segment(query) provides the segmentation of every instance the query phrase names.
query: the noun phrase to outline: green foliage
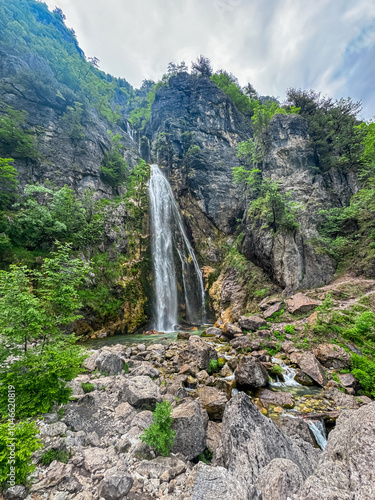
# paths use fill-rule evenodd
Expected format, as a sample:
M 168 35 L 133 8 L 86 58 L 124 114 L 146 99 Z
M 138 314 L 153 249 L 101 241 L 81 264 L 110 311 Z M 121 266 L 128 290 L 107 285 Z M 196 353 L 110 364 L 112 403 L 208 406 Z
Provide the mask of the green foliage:
M 142 87 L 140 91 L 136 92 L 137 96 L 133 99 L 131 104 L 134 108 L 130 113 L 129 117 L 129 121 L 135 129 L 139 130 L 143 130 L 150 119 L 151 113 L 151 108 L 154 101 L 157 90 L 164 86 L 168 85 L 169 76 L 164 75 L 162 80 L 157 83 L 151 82 L 152 86 L 147 88 L 146 92 L 142 92 Z
M 375 398 L 375 362 L 365 357 L 362 357 L 356 354 L 352 354 L 351 359 L 352 374 L 358 379 L 361 385 L 365 391 L 370 395 Z
M 0 154 L 8 157 L 36 159 L 38 155 L 34 145 L 34 140 L 30 132 L 25 129 L 25 125 L 27 114 L 25 111 L 18 111 L 9 106 L 4 104 L 0 104 Z
M 25 352 L 14 362 L 8 367 L 3 367 L 0 371 L 0 414 L 6 414 L 9 384 L 14 386 L 17 397 L 16 414 L 17 419 L 51 411 L 54 403 L 63 404 L 67 403 L 72 392 L 70 388 L 66 387 L 66 383 L 76 377 L 82 370 L 82 362 L 87 356 L 86 352 L 75 344 L 76 340 L 75 336 L 70 336 L 29 350 Z
M 89 271 L 89 266 L 85 264 L 79 259 L 70 259 L 70 246 L 57 244 L 57 251 L 52 253 L 50 258 L 45 259 L 40 271 L 29 269 L 25 266 L 10 265 L 10 271 L 0 271 L 0 327 L 3 337 L 14 346 L 22 343 L 26 352 L 28 342 L 41 340 L 45 343 L 60 335 L 62 326 L 67 325 L 80 317 L 76 312 L 82 305 L 77 295 L 77 289 Z
M 65 122 L 67 126 L 68 134 L 72 141 L 78 141 L 84 138 L 84 128 L 82 124 L 84 112 L 83 108 L 83 104 L 79 102 L 74 102 L 74 106 L 67 106 L 66 111 L 63 115 L 62 118 Z
M 220 359 L 214 359 L 210 360 L 209 366 L 207 370 L 209 374 L 217 372 L 224 366 L 225 362 L 226 361 L 222 358 L 218 358 Z
M 201 453 L 198 457 L 198 461 L 200 461 L 206 464 L 210 464 L 212 460 L 213 456 L 213 453 L 207 448 L 206 448 L 203 453 Z
M 349 98 L 334 101 L 330 98 L 322 97 L 320 93 L 312 91 L 304 91 L 290 88 L 287 92 L 287 104 L 300 108 L 300 114 L 309 122 L 309 136 L 315 151 L 316 167 L 318 172 L 324 172 L 333 167 L 346 165 L 353 166 L 359 162 L 362 151 L 363 130 L 357 127 L 357 121 L 356 116 L 361 108 L 360 102 L 355 103 Z
M 95 390 L 95 386 L 91 383 L 82 383 L 81 385 L 83 390 L 85 393 L 89 393 Z
M 156 451 L 164 456 L 169 456 L 175 440 L 175 433 L 172 429 L 173 418 L 171 417 L 172 409 L 170 402 L 164 401 L 161 403 L 156 403 L 156 407 L 153 413 L 153 422 L 147 430 L 146 428 L 144 432 L 139 438 L 148 445 L 156 449 Z
M 288 334 L 294 334 L 295 332 L 295 326 L 293 325 L 286 325 L 284 329 L 285 333 Z
M 11 470 L 10 467 L 15 467 L 15 484 L 25 484 L 29 475 L 35 470 L 35 466 L 31 461 L 31 455 L 36 451 L 42 447 L 40 440 L 35 437 L 39 432 L 34 422 L 30 423 L 26 422 L 19 422 L 15 427 L 13 436 L 9 435 L 10 428 L 8 423 L 0 424 L 0 487 L 5 487 L 9 480 L 8 474 Z M 11 442 L 15 442 L 15 455 L 14 459 L 10 455 L 10 448 L 7 447 Z M 8 440 L 9 437 L 15 438 L 15 441 Z M 9 460 L 15 460 L 14 463 L 9 463 Z M 6 415 L 6 411 L 2 415 Z
M 283 371 L 281 366 L 276 364 L 272 366 L 270 372 L 273 375 L 281 375 Z
M 16 189 L 19 182 L 15 179 L 18 173 L 14 167 L 11 164 L 14 160 L 10 158 L 0 158 L 0 211 L 2 211 L 9 208 L 12 202 L 14 202 L 16 195 Z
M 128 362 L 124 362 L 124 367 L 123 365 L 124 373 L 127 374 L 129 373 L 129 366 Z
M 233 75 L 228 73 L 225 71 L 221 71 L 211 76 L 211 80 L 222 90 L 229 96 L 233 103 L 237 108 L 241 112 L 246 116 L 250 117 L 253 115 L 254 101 L 244 94 L 238 83 L 237 79 Z
M 51 449 L 43 453 L 40 459 L 41 463 L 45 466 L 49 466 L 54 460 L 56 460 L 62 463 L 68 463 L 69 459 L 69 452 L 67 451 L 58 450 L 54 449 Z
M 122 153 L 123 147 L 121 143 L 122 136 L 118 134 L 114 135 L 110 132 L 109 132 L 112 142 L 111 149 L 104 154 L 103 160 L 100 169 L 100 175 L 103 182 L 113 187 L 117 187 L 125 182 L 129 172 L 129 168 L 124 159 Z

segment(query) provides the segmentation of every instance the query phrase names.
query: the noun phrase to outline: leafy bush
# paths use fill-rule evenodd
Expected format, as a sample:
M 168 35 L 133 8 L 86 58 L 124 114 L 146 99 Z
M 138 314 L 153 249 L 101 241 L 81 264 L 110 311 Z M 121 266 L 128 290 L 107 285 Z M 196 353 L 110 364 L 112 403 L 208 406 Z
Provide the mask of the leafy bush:
M 286 325 L 284 329 L 285 333 L 288 334 L 294 334 L 295 332 L 295 325 Z
M 34 422 L 30 423 L 26 422 L 19 422 L 15 427 L 13 436 L 16 444 L 15 449 L 15 458 L 10 457 L 11 449 L 7 446 L 12 442 L 7 439 L 10 437 L 8 423 L 0 424 L 0 486 L 4 488 L 7 483 L 12 485 L 9 481 L 8 473 L 11 472 L 10 466 L 15 468 L 15 484 L 22 484 L 26 482 L 28 476 L 35 470 L 35 466 L 31 462 L 31 454 L 42 447 L 40 440 L 35 437 L 39 431 Z M 9 460 L 14 460 L 14 463 L 9 463 Z M 6 416 L 6 411 L 1 413 Z
M 352 354 L 351 359 L 352 373 L 359 381 L 364 390 L 373 397 L 375 397 L 375 362 L 365 357 L 362 357 L 356 354 Z
M 283 371 L 281 366 L 276 364 L 277 365 L 273 365 L 270 371 L 271 374 L 276 375 L 281 375 Z
M 124 183 L 128 176 L 129 168 L 123 157 L 122 151 L 123 149 L 121 142 L 122 137 L 118 134 L 114 135 L 110 133 L 112 142 L 110 150 L 105 153 L 100 170 L 100 175 L 103 182 L 113 187 L 116 187 Z
M 16 417 L 21 418 L 51 411 L 54 403 L 63 404 L 67 403 L 72 392 L 70 388 L 66 387 L 66 382 L 76 377 L 82 370 L 82 362 L 87 356 L 86 352 L 75 344 L 76 339 L 72 336 L 62 340 L 56 340 L 41 347 L 27 350 L 20 358 L 8 367 L 3 368 L 0 372 L 0 414 L 6 414 L 8 393 L 7 386 L 14 385 L 17 396 Z
M 15 177 L 19 174 L 11 164 L 14 160 L 10 158 L 0 158 L 0 211 L 4 210 L 10 207 L 11 203 L 15 200 L 16 194 L 16 190 L 18 182 Z
M 210 464 L 212 460 L 213 456 L 213 453 L 207 448 L 206 448 L 203 453 L 200 454 L 198 458 L 198 461 L 200 461 L 206 464 Z
M 85 393 L 89 393 L 95 390 L 95 386 L 91 383 L 82 383 L 81 385 L 83 390 Z
M 128 362 L 124 362 L 124 367 L 123 365 L 124 373 L 127 374 L 129 373 L 129 366 Z
M 67 463 L 69 459 L 69 452 L 67 451 L 58 450 L 54 449 L 51 449 L 42 454 L 42 455 L 40 459 L 41 463 L 46 466 L 48 466 L 55 460 L 56 460 L 63 463 Z
M 171 417 L 172 409 L 171 403 L 167 401 L 163 401 L 162 403 L 156 403 L 156 407 L 153 413 L 153 422 L 147 430 L 146 428 L 144 432 L 139 438 L 148 445 L 156 449 L 156 451 L 164 456 L 169 456 L 175 440 L 175 433 L 172 429 L 173 418 Z
M 210 360 L 209 366 L 207 371 L 209 372 L 207 373 L 212 373 L 217 372 L 223 367 L 225 363 L 225 359 L 221 358 L 217 360 L 215 359 Z

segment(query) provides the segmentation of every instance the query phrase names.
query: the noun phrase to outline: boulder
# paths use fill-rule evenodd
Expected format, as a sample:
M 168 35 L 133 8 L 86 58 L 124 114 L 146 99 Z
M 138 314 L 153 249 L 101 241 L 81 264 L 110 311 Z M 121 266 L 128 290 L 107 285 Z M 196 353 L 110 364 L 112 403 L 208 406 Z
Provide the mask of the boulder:
M 299 314 L 306 313 L 313 310 L 322 303 L 308 297 L 302 293 L 297 293 L 290 298 L 287 302 L 288 310 L 291 314 Z
M 315 447 L 317 444 L 314 436 L 309 426 L 306 421 L 301 418 L 297 418 L 289 416 L 282 416 L 278 419 L 277 424 L 284 434 L 288 436 L 292 436 L 297 435 L 301 437 L 305 441 Z
M 263 499 L 276 500 L 288 500 L 294 492 L 296 494 L 301 487 L 303 482 L 303 476 L 298 466 L 290 460 L 286 459 L 277 458 L 272 460 L 269 464 L 262 469 L 258 478 L 255 484 L 257 488 L 261 491 Z
M 340 414 L 335 427 L 329 434 L 327 445 L 314 472 L 305 482 L 302 488 L 296 496 L 296 500 L 373 500 L 375 496 L 375 477 L 374 473 L 375 453 L 375 402 L 361 407 L 357 410 L 344 411 Z
M 252 387 L 256 388 L 266 386 L 268 383 L 269 377 L 266 368 L 262 365 L 260 361 L 251 356 L 242 356 L 239 360 L 236 368 L 234 373 L 235 379 L 239 385 Z
M 292 393 L 278 391 L 280 392 L 273 391 L 266 389 L 261 389 L 258 394 L 258 396 L 264 406 L 267 408 L 270 404 L 280 406 L 286 408 L 294 408 L 294 401 Z
M 123 422 L 130 422 L 134 417 L 136 413 L 134 409 L 129 403 L 125 402 L 118 405 L 115 410 L 115 420 L 119 420 Z
M 15 486 L 9 488 L 5 490 L 4 491 L 4 499 L 7 500 L 24 500 L 28 495 L 28 491 L 26 487 L 24 486 L 19 485 L 15 485 Z
M 207 448 L 213 453 L 215 452 L 219 445 L 222 429 L 222 423 L 210 421 L 208 422 L 206 440 Z
M 222 334 L 227 338 L 229 339 L 233 339 L 235 335 L 242 335 L 242 329 L 230 322 L 226 322 L 228 323 L 224 323 L 222 330 Z
M 267 319 L 271 317 L 276 313 L 281 311 L 283 308 L 283 302 L 278 302 L 273 305 L 269 307 L 264 311 L 263 315 L 265 319 Z
M 358 408 L 358 403 L 356 399 L 353 395 L 346 394 L 334 387 L 324 390 L 324 394 L 326 398 L 334 402 L 335 406 L 339 408 L 352 409 Z
M 67 431 L 67 426 L 65 423 L 61 422 L 57 422 L 49 425 L 41 425 L 40 430 L 40 435 L 43 436 L 54 437 L 59 436 L 63 436 Z
M 319 361 L 322 365 L 330 369 L 341 370 L 341 369 L 350 368 L 351 363 L 351 359 L 350 354 L 345 351 L 342 347 L 334 344 L 324 343 L 325 344 L 320 344 L 317 348 L 313 350 L 315 356 Z
M 214 387 L 205 386 L 197 389 L 196 394 L 199 398 L 200 402 L 202 406 L 207 412 L 211 420 L 221 420 L 224 412 L 225 406 L 228 400 L 225 394 L 221 392 Z
M 96 447 L 91 447 L 83 450 L 84 462 L 85 467 L 88 472 L 93 473 L 98 470 L 105 468 L 105 467 L 108 462 L 108 450 Z
M 306 374 L 319 385 L 325 386 L 327 382 L 323 367 L 315 357 L 312 352 L 292 352 L 290 355 L 290 360 L 294 363 L 298 365 L 302 371 Z
M 235 473 L 231 475 L 224 467 L 212 467 L 200 461 L 197 466 L 192 496 L 192 500 L 211 500 L 215 499 L 220 500 L 261 500 L 261 495 L 257 492 L 255 487 L 237 477 Z
M 95 362 L 95 367 L 98 371 L 107 373 L 111 375 L 117 374 L 121 372 L 123 368 L 124 364 L 124 360 L 115 354 L 111 352 L 106 351 L 102 351 L 96 359 Z
M 222 335 L 222 330 L 219 328 L 213 327 L 211 327 L 207 329 L 205 333 L 206 333 L 207 336 L 214 336 L 212 335 L 219 337 Z
M 137 473 L 142 476 L 156 478 L 162 478 L 168 482 L 186 471 L 186 465 L 183 461 L 178 458 L 173 456 L 167 457 L 159 456 L 154 459 L 150 460 L 145 460 L 138 464 L 137 465 Z
M 181 332 L 180 330 L 177 335 L 177 339 L 184 340 L 188 340 L 191 336 L 192 334 L 189 332 L 185 331 Z
M 357 378 L 353 375 L 350 373 L 346 373 L 348 374 L 339 374 L 338 376 L 341 383 L 344 387 L 356 389 L 357 388 L 359 384 Z
M 223 424 L 220 450 L 223 463 L 230 473 L 234 474 L 240 479 L 249 483 L 255 483 L 262 469 L 276 458 L 288 459 L 298 466 L 304 478 L 308 477 L 315 469 L 320 452 L 297 436 L 292 438 L 285 436 L 272 420 L 262 415 L 252 402 L 250 397 L 240 391 L 227 403 L 223 418 Z
M 153 366 L 152 363 L 146 361 L 142 361 L 141 364 L 130 371 L 129 375 L 133 377 L 136 376 L 146 376 L 152 378 L 158 378 L 160 375 L 160 371 Z
M 121 500 L 125 497 L 132 487 L 133 483 L 133 479 L 129 474 L 124 471 L 119 470 L 115 468 L 113 468 L 106 471 L 103 479 L 100 483 L 98 489 L 99 496 L 105 498 L 105 500 Z
M 192 460 L 201 454 L 206 449 L 206 423 L 201 409 L 197 400 L 186 398 L 173 410 L 172 415 L 173 421 L 172 428 L 176 433 L 174 445 L 172 451 L 175 453 L 182 453 L 188 460 Z
M 305 373 L 301 370 L 297 370 L 294 379 L 300 384 L 306 386 L 314 386 L 315 384 L 313 380 Z
M 43 473 L 42 479 L 38 482 L 32 484 L 30 491 L 31 493 L 40 491 L 47 488 L 51 488 L 61 484 L 62 483 L 68 483 L 71 479 L 73 475 L 73 465 L 69 464 L 64 464 L 57 461 L 53 461 Z
M 181 352 L 179 356 L 182 362 L 182 364 L 191 362 L 195 362 L 201 370 L 207 370 L 212 359 L 217 359 L 217 354 L 214 348 L 211 346 L 201 338 L 197 336 L 191 336 L 185 348 Z
M 241 316 L 238 321 L 239 324 L 241 328 L 245 330 L 256 331 L 260 328 L 266 326 L 267 323 L 265 319 L 261 318 L 258 316 Z
M 132 406 L 136 408 L 150 409 L 154 409 L 157 402 L 161 402 L 162 400 L 159 388 L 148 376 L 135 376 L 137 377 L 130 378 L 124 381 L 124 384 L 119 394 L 119 401 L 123 402 L 127 402 Z
M 230 341 L 230 343 L 235 350 L 236 348 L 236 350 L 249 348 L 251 346 L 251 342 L 249 337 L 247 336 L 239 336 L 241 337 L 237 337 Z

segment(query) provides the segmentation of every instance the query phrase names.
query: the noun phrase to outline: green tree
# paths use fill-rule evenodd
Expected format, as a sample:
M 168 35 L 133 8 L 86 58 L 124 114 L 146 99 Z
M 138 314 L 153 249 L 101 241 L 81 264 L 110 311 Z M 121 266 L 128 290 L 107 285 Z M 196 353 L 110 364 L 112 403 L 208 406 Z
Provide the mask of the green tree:
M 14 167 L 11 164 L 14 160 L 10 158 L 0 158 L 0 211 L 4 210 L 10 207 L 11 203 L 15 200 L 16 194 L 16 190 L 18 183 L 16 179 L 18 173 Z
M 171 417 L 172 409 L 171 403 L 167 401 L 163 401 L 162 403 L 156 403 L 156 407 L 153 416 L 153 422 L 147 430 L 146 428 L 144 432 L 140 437 L 141 440 L 150 446 L 156 449 L 156 451 L 160 453 L 164 456 L 169 456 L 175 440 L 175 433 L 172 429 L 173 418 Z
M 113 187 L 116 187 L 124 183 L 128 175 L 129 168 L 123 157 L 122 153 L 123 147 L 121 143 L 122 136 L 118 134 L 114 135 L 110 132 L 108 132 L 111 137 L 111 149 L 105 153 L 100 170 L 101 179 L 107 184 Z
M 19 111 L 14 109 L 8 105 L 2 104 L 0 107 L 1 116 L 0 117 L 0 150 L 1 154 L 18 158 L 26 158 L 35 159 L 39 156 L 34 144 L 34 140 L 30 132 L 25 129 L 27 114 L 25 111 Z
M 70 245 L 61 245 L 57 243 L 58 250 L 45 260 L 40 270 L 31 270 L 24 266 L 11 265 L 9 271 L 0 271 L 0 329 L 4 338 L 16 351 L 22 343 L 25 353 L 28 348 L 28 342 L 37 341 L 45 344 L 61 336 L 62 327 L 69 324 L 80 317 L 76 312 L 82 305 L 77 294 L 77 289 L 88 273 L 90 268 L 79 259 L 70 259 Z

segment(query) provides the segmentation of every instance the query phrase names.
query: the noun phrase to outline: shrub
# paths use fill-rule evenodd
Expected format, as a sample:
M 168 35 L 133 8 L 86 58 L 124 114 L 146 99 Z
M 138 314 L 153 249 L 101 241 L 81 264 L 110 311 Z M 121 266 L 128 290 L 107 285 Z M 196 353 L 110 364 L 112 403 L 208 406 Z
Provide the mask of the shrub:
M 22 484 L 26 482 L 27 478 L 35 469 L 35 467 L 30 460 L 32 453 L 41 448 L 40 440 L 35 437 L 39 430 L 34 423 L 20 422 L 15 427 L 13 436 L 16 440 L 14 464 L 9 464 L 10 455 L 9 440 L 9 424 L 0 424 L 0 486 L 4 488 L 7 483 L 13 486 L 9 481 L 8 473 L 10 472 L 10 466 L 15 467 L 15 484 Z
M 276 375 L 281 375 L 283 370 L 281 366 L 276 364 L 277 365 L 273 365 L 270 371 L 271 374 Z
M 82 383 L 81 385 L 84 392 L 86 393 L 90 393 L 90 392 L 94 391 L 95 388 L 93 384 L 91 383 Z
M 173 418 L 171 417 L 172 409 L 171 403 L 167 401 L 163 401 L 162 403 L 157 403 L 155 410 L 153 413 L 153 422 L 148 429 L 145 429 L 144 433 L 139 437 L 143 442 L 152 447 L 159 453 L 165 456 L 169 456 L 175 440 L 175 431 L 172 430 L 171 425 L 172 427 Z
M 119 134 L 114 135 L 110 133 L 112 141 L 111 149 L 105 153 L 102 164 L 100 168 L 100 175 L 103 182 L 113 187 L 116 187 L 122 184 L 128 176 L 128 166 L 123 158 L 122 151 L 123 148 L 120 142 L 122 138 Z
M 123 365 L 124 373 L 127 374 L 129 373 L 129 364 L 126 362 L 124 362 L 124 367 Z
M 352 373 L 359 381 L 365 392 L 375 397 L 375 362 L 365 357 L 362 357 L 354 353 L 351 358 Z
M 213 453 L 207 448 L 206 448 L 203 453 L 200 454 L 198 458 L 198 461 L 201 461 L 206 464 L 210 464 L 212 460 L 213 456 Z
M 55 460 L 56 460 L 63 463 L 67 463 L 69 459 L 69 452 L 67 451 L 58 450 L 54 449 L 51 449 L 46 452 L 42 454 L 40 460 L 43 465 L 48 466 Z
M 215 359 L 211 359 L 209 365 L 207 372 L 210 373 L 218 372 L 220 368 L 219 361 Z
M 286 325 L 284 330 L 286 334 L 294 334 L 295 332 L 295 326 L 293 325 Z

